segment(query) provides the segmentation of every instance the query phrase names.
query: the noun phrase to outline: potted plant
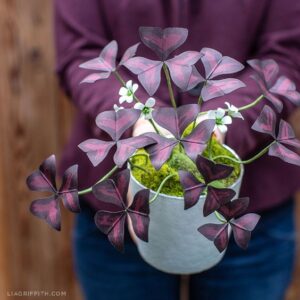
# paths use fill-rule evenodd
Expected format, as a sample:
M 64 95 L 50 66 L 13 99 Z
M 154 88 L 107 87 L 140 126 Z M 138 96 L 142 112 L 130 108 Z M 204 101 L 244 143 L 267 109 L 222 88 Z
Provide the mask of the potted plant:
M 272 106 L 280 113 L 284 107 L 279 97 L 284 97 L 296 105 L 300 104 L 300 95 L 295 89 L 294 83 L 284 76 L 277 78 L 279 70 L 275 61 L 270 59 L 261 61 L 256 59 L 247 62 L 254 70 L 253 78 L 261 88 L 261 95 L 245 106 L 237 107 L 227 102 L 216 110 L 204 111 L 202 104 L 244 87 L 244 83 L 237 79 L 223 77 L 243 70 L 244 66 L 236 60 L 209 48 L 204 48 L 200 51 L 186 51 L 170 59 L 170 54 L 185 42 L 188 32 L 185 28 L 174 28 L 140 27 L 141 41 L 158 55 L 158 61 L 135 56 L 139 43 L 126 50 L 117 66 L 117 41 L 112 41 L 102 50 L 99 57 L 84 63 L 79 67 L 98 71 L 84 78 L 82 82 L 89 83 L 115 76 L 121 85 L 119 103 L 129 102 L 129 109 L 114 104 L 113 110 L 99 113 L 96 119 L 96 125 L 110 136 L 110 141 L 89 139 L 79 145 L 94 166 L 98 166 L 113 151 L 114 168 L 91 187 L 79 191 L 77 185 L 77 165 L 69 167 L 63 175 L 61 187 L 57 190 L 55 178 L 55 155 L 50 156 L 26 179 L 30 190 L 50 192 L 48 197 L 31 202 L 30 211 L 36 216 L 43 219 L 55 229 L 60 230 L 60 199 L 69 211 L 80 213 L 79 197 L 91 192 L 106 208 L 109 203 L 110 210 L 100 209 L 95 215 L 95 223 L 116 249 L 123 251 L 125 226 L 128 224 L 141 255 L 148 263 L 163 271 L 178 274 L 187 274 L 200 272 L 211 267 L 220 261 L 226 250 L 231 232 L 237 244 L 243 248 L 247 248 L 251 234 L 260 218 L 256 213 L 245 213 L 250 199 L 238 197 L 244 170 L 242 165 L 250 163 L 267 153 L 289 163 L 300 165 L 300 156 L 290 148 L 300 148 L 300 142 L 296 138 L 290 125 L 284 120 L 277 121 L 277 115 Z M 270 135 L 272 140 L 269 145 L 248 160 L 241 160 L 233 149 L 221 144 L 216 135 L 224 133 L 235 118 L 243 118 L 243 111 L 250 109 L 265 99 L 272 105 L 265 105 L 251 128 L 261 133 Z M 161 83 L 161 71 L 165 74 L 170 100 L 170 107 L 158 107 L 153 96 Z M 123 66 L 137 76 L 140 83 L 149 95 L 149 99 L 138 99 L 135 93 L 139 86 L 130 80 L 125 83 L 118 71 Z M 194 104 L 189 104 L 178 107 L 173 92 L 173 84 L 184 92 L 198 92 L 198 97 Z M 126 130 L 137 126 L 142 118 L 149 126 L 139 134 L 126 139 L 122 137 Z M 204 75 L 200 74 L 197 69 L 198 62 L 204 66 Z

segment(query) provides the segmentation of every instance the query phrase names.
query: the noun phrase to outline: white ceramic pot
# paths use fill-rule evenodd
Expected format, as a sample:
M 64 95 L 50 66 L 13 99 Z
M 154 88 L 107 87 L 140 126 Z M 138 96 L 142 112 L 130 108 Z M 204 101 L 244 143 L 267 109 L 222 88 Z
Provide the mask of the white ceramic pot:
M 200 234 L 197 229 L 203 224 L 212 223 L 220 223 L 214 213 L 204 218 L 203 213 L 204 196 L 201 196 L 197 204 L 188 210 L 184 210 L 184 201 L 183 197 L 168 196 L 164 194 L 160 194 L 155 201 L 150 204 L 150 214 L 149 237 L 148 243 L 141 240 L 136 237 L 138 250 L 140 254 L 146 262 L 161 271 L 174 274 L 188 274 L 199 273 L 212 267 L 218 263 L 224 255 L 225 251 L 221 253 L 217 250 L 213 243 Z M 141 184 L 131 175 L 129 189 L 132 196 L 138 191 L 146 187 Z M 238 197 L 244 171 L 243 165 L 241 165 L 241 170 L 239 178 L 231 187 L 236 193 L 236 197 Z M 154 191 L 150 190 L 150 199 L 155 195 Z M 237 154 L 232 149 L 225 147 L 228 149 L 238 158 Z

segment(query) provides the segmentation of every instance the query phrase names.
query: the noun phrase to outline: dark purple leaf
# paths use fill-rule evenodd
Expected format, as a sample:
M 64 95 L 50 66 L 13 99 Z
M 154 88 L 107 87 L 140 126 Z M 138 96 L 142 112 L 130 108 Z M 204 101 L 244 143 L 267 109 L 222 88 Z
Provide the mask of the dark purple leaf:
M 226 188 L 218 189 L 214 187 L 210 186 L 208 186 L 207 190 L 207 194 L 203 209 L 203 213 L 204 217 L 208 216 L 209 215 L 220 208 L 223 205 L 231 200 L 235 195 L 236 194 L 234 190 Z
M 197 230 L 208 239 L 214 242 L 214 243 L 216 247 L 220 253 L 224 251 L 226 248 L 228 244 L 229 239 L 228 230 L 228 224 L 207 224 L 200 226 Z
M 188 34 L 188 30 L 184 28 L 174 28 L 176 27 L 162 29 L 158 27 L 139 27 L 139 31 L 142 42 L 157 54 L 161 61 L 166 60 L 170 53 L 174 51 L 184 43 L 186 39 Z
M 226 78 L 228 79 L 216 80 L 208 80 L 204 85 L 201 91 L 201 95 L 204 101 L 205 101 L 228 94 L 240 88 L 245 87 L 245 84 L 241 81 L 237 79 L 231 78 Z
M 251 233 L 256 226 L 260 218 L 260 216 L 256 214 L 252 213 L 249 213 L 237 219 L 233 220 L 230 222 L 233 232 L 234 238 L 238 246 L 244 249 L 246 249 L 248 246 L 249 241 L 251 237 Z
M 297 139 L 296 138 L 294 131 L 288 122 L 285 121 L 280 119 L 279 130 L 277 137 L 277 141 L 278 141 L 285 144 L 300 148 L 300 141 Z
M 109 72 L 114 71 L 116 67 L 116 59 L 118 48 L 117 42 L 112 40 L 109 44 L 104 47 L 99 56 L 99 57 L 88 61 L 80 65 L 81 68 L 100 71 Z
M 269 149 L 268 153 L 270 156 L 274 156 L 279 158 L 286 162 L 296 165 L 300 166 L 300 156 L 294 152 L 284 146 L 279 143 L 274 143 Z
M 149 209 L 149 197 L 150 191 L 147 189 L 143 189 L 135 194 L 134 198 L 132 203 L 128 209 L 128 213 L 132 222 L 132 226 L 135 233 L 140 239 L 146 242 L 148 242 L 148 238 L 149 224 L 150 220 L 149 215 L 150 210 Z
M 215 120 L 211 119 L 207 120 L 205 120 L 199 123 L 188 136 L 182 138 L 181 143 L 183 144 L 186 154 L 193 160 L 195 160 L 198 155 L 202 153 L 205 149 L 207 145 L 206 145 L 214 129 L 215 125 Z
M 181 171 L 178 171 L 180 179 L 180 181 L 184 191 L 184 208 L 185 210 L 190 208 L 195 205 L 198 201 L 202 193 L 205 190 L 206 186 L 198 181 L 193 175 L 188 172 L 180 170 Z
M 121 60 L 119 64 L 120 67 L 122 65 L 131 58 L 135 56 L 137 49 L 140 44 L 141 43 L 138 43 L 128 48 L 123 55 Z
M 53 228 L 59 231 L 61 230 L 61 216 L 59 206 L 57 199 L 55 195 L 52 195 L 52 196 L 42 199 L 35 200 L 31 203 L 30 208 L 30 212 L 35 216 L 44 220 Z
M 211 79 L 216 77 L 220 75 L 229 74 L 235 73 L 241 71 L 244 67 L 243 65 L 236 60 L 227 56 L 221 56 L 223 55 L 219 52 L 213 49 L 209 48 L 204 48 L 199 52 L 204 55 L 201 57 L 205 70 L 206 80 Z
M 164 163 L 168 160 L 174 148 L 179 142 L 175 139 L 171 139 L 163 137 L 155 133 L 148 133 L 144 135 L 151 137 L 151 138 L 156 141 L 156 144 L 151 145 L 146 147 L 145 149 L 149 154 L 152 164 L 156 170 L 159 170 Z
M 220 212 L 227 221 L 229 221 L 233 218 L 240 216 L 243 212 L 245 212 L 248 207 L 249 203 L 249 199 L 248 197 L 244 197 L 242 198 L 236 199 L 227 203 L 223 204 L 218 210 L 218 212 Z
M 124 66 L 130 70 L 133 73 L 137 75 L 140 82 L 150 96 L 152 96 L 157 90 L 159 86 L 161 79 L 161 69 L 163 65 L 163 63 L 159 61 L 156 61 L 148 59 L 141 57 L 135 57 L 128 60 L 124 63 Z
M 97 139 L 89 139 L 85 141 L 78 145 L 79 148 L 86 153 L 89 159 L 93 165 L 94 167 L 100 164 L 106 157 L 111 148 L 115 145 L 115 142 L 102 141 Z
M 199 171 L 204 178 L 206 184 L 208 184 L 213 181 L 216 180 L 227 178 L 232 172 L 233 171 L 233 167 L 221 164 L 216 164 L 208 159 L 200 155 L 199 154 L 196 160 L 196 164 Z
M 63 176 L 62 183 L 61 188 L 60 186 L 59 192 L 60 196 L 65 207 L 72 212 L 76 213 L 80 213 L 80 208 L 78 196 L 78 165 L 73 165 L 65 171 Z
M 38 170 L 34 171 L 31 175 L 28 176 L 27 181 L 27 185 L 30 190 L 35 191 L 39 191 L 56 192 L 56 181 L 55 183 L 56 169 L 55 164 L 56 162 L 55 157 L 56 156 L 52 155 L 46 159 L 40 166 Z
M 177 86 L 181 89 L 185 89 L 188 85 L 193 70 L 192 66 L 200 59 L 201 55 L 199 52 L 193 51 L 187 51 L 179 55 L 165 62 L 169 69 L 171 77 L 176 86 Z
M 112 140 L 116 141 L 119 140 L 123 133 L 132 126 L 133 126 L 140 116 L 140 110 L 130 109 L 122 109 L 117 111 L 106 111 L 99 114 L 96 119 L 96 123 L 99 128 L 103 130 L 111 136 Z
M 136 150 L 155 143 L 155 140 L 154 140 L 148 136 L 142 135 L 125 139 L 121 140 L 117 142 L 117 151 L 115 152 L 114 159 L 115 164 L 119 167 L 122 167 L 124 164 L 129 158 L 129 157 L 133 155 Z
M 268 134 L 275 138 L 276 117 L 276 115 L 273 109 L 267 105 L 265 105 L 259 116 L 254 123 L 251 128 L 254 130 L 259 132 Z
M 295 83 L 291 81 L 291 80 L 284 76 L 280 76 L 274 85 L 270 90 L 271 93 L 274 93 L 285 97 L 291 101 L 294 104 L 298 106 L 300 105 L 300 94 L 297 90 L 296 92 L 296 87 Z
M 95 221 L 96 226 L 98 227 L 100 231 L 107 235 L 109 240 L 111 243 L 118 251 L 123 252 L 124 250 L 124 232 L 126 219 L 126 215 L 125 211 L 114 212 L 104 211 L 98 211 L 95 215 L 94 219 Z
M 178 125 L 180 137 L 181 137 L 184 131 L 197 117 L 200 111 L 199 106 L 200 105 L 194 104 L 186 104 L 188 105 L 183 105 L 178 108 L 177 109 L 177 115 Z

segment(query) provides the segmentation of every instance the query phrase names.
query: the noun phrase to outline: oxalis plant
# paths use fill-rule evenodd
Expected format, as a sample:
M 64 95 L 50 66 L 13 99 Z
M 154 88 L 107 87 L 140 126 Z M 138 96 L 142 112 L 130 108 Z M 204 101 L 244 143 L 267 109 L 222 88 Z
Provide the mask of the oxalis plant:
M 151 204 L 164 189 L 167 183 L 173 181 L 168 194 L 172 194 L 176 188 L 182 194 L 185 210 L 189 209 L 204 198 L 203 211 L 199 211 L 199 218 L 215 214 L 219 222 L 215 224 L 205 224 L 198 228 L 199 233 L 210 239 L 221 253 L 228 245 L 230 227 L 237 244 L 243 248 L 247 247 L 252 232 L 259 220 L 259 215 L 252 213 L 245 214 L 249 203 L 249 198 L 236 198 L 236 192 L 229 187 L 233 182 L 228 180 L 235 170 L 240 170 L 240 165 L 250 163 L 267 153 L 291 164 L 300 165 L 300 156 L 291 149 L 300 148 L 300 141 L 296 139 L 291 126 L 284 120 L 277 120 L 277 114 L 283 110 L 282 98 L 287 99 L 296 105 L 300 105 L 300 94 L 296 91 L 294 83 L 284 76 L 278 76 L 279 70 L 275 61 L 271 59 L 261 60 L 254 59 L 246 62 L 253 68 L 253 77 L 261 91 L 261 95 L 244 106 L 236 107 L 228 102 L 216 110 L 203 111 L 202 103 L 230 93 L 245 86 L 242 81 L 224 76 L 241 71 L 244 67 L 241 63 L 211 48 L 204 48 L 200 51 L 187 51 L 170 58 L 171 53 L 185 43 L 189 30 L 182 28 L 173 28 L 141 27 L 139 31 L 142 43 L 151 49 L 158 56 L 157 61 L 135 55 L 140 43 L 127 49 L 117 64 L 117 56 L 118 46 L 116 41 L 112 41 L 103 49 L 98 57 L 84 63 L 79 67 L 96 71 L 83 79 L 82 83 L 92 83 L 114 76 L 120 83 L 119 104 L 128 103 L 130 108 L 124 108 L 114 103 L 112 110 L 99 113 L 96 119 L 96 125 L 110 136 L 111 140 L 88 139 L 80 144 L 79 148 L 85 152 L 95 168 L 105 159 L 113 159 L 115 166 L 92 186 L 83 190 L 78 190 L 77 174 L 78 168 L 76 164 L 65 171 L 60 188 L 56 188 L 56 164 L 54 155 L 50 156 L 27 179 L 29 190 L 49 192 L 48 197 L 33 201 L 29 207 L 32 214 L 44 220 L 57 231 L 61 229 L 60 199 L 68 211 L 80 213 L 79 197 L 91 193 L 99 200 L 100 206 L 109 203 L 110 210 L 98 210 L 95 215 L 95 222 L 100 231 L 104 233 L 115 248 L 123 251 L 125 227 L 129 217 L 135 236 L 148 243 L 149 215 Z M 262 101 L 267 101 L 260 114 L 251 128 L 272 138 L 270 144 L 248 160 L 241 160 L 232 154 L 216 141 L 214 131 L 226 132 L 228 126 L 237 118 L 243 118 L 243 111 L 250 109 Z M 158 107 L 153 96 L 161 84 L 161 73 L 164 73 L 170 97 L 170 107 Z M 177 107 L 173 91 L 173 84 L 183 92 L 198 91 L 197 103 Z M 149 99 L 138 99 L 136 92 L 138 85 L 131 80 L 125 82 L 119 72 L 119 68 L 126 68 L 138 77 L 139 82 L 149 95 Z M 140 135 L 128 138 L 123 137 L 124 132 L 133 127 L 141 117 L 151 124 L 151 130 Z M 148 188 L 141 190 L 131 197 L 127 197 L 131 172 Z M 159 185 L 154 188 L 156 194 L 150 199 L 150 183 L 143 182 L 143 178 L 148 178 L 152 182 L 159 176 Z M 205 74 L 200 74 L 195 63 L 203 64 Z

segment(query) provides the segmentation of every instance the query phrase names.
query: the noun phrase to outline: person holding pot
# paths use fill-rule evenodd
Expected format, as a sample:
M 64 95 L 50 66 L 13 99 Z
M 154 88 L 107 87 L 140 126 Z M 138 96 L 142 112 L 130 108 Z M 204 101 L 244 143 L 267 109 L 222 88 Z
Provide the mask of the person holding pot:
M 210 47 L 243 63 L 252 58 L 272 58 L 279 64 L 281 74 L 291 78 L 299 87 L 300 81 L 300 2 L 291 0 L 234 0 L 212 1 L 170 0 L 166 1 L 152 0 L 135 1 L 131 0 L 90 0 L 86 2 L 79 0 L 55 0 L 55 20 L 56 64 L 60 83 L 78 109 L 70 139 L 66 145 L 61 165 L 62 170 L 75 163 L 80 164 L 79 180 L 81 188 L 89 186 L 112 168 L 112 160 L 108 159 L 95 169 L 76 146 L 88 138 L 105 138 L 105 134 L 95 126 L 94 120 L 100 112 L 113 109 L 120 87 L 119 82 L 112 78 L 87 86 L 78 84 L 89 73 L 78 67 L 81 63 L 98 56 L 102 48 L 113 39 L 118 41 L 120 54 L 138 41 L 138 30 L 139 26 L 180 27 L 189 28 L 189 37 L 180 50 L 199 50 L 204 47 Z M 297 167 L 285 164 L 279 160 L 264 156 L 251 165 L 247 166 L 240 196 L 249 196 L 251 200 L 249 211 L 261 213 L 261 220 L 246 251 L 239 249 L 234 243 L 230 243 L 223 260 L 212 269 L 190 277 L 189 299 L 238 300 L 264 299 L 269 300 L 283 299 L 292 277 L 295 251 L 295 234 L 293 193 L 300 187 L 300 171 Z M 139 255 L 133 242 L 127 238 L 124 255 L 116 252 L 95 226 L 93 216 L 98 206 L 97 200 L 90 195 L 80 200 L 84 211 L 77 216 L 74 232 L 74 251 L 76 271 L 86 299 L 132 299 L 179 300 L 180 276 L 163 273 L 147 265 Z M 250 128 L 262 108 L 262 103 L 244 114 L 244 121 L 238 120 L 232 125 L 225 138 L 225 143 L 236 150 L 243 160 L 259 150 L 265 141 Z M 204 104 L 203 110 L 215 109 L 229 99 L 231 103 L 238 104 L 241 99 L 255 99 L 260 92 L 254 81 L 249 78 L 251 68 L 247 67 L 237 76 L 248 86 L 226 97 Z M 167 89 L 164 85 L 154 96 L 160 106 L 168 105 L 169 98 Z M 195 99 L 188 95 L 174 91 L 178 105 L 191 103 Z M 281 116 L 286 120 L 296 108 L 287 104 Z M 141 46 L 137 53 L 150 58 L 152 54 L 149 49 Z M 147 99 L 148 95 L 140 88 L 136 94 L 142 99 Z M 141 124 L 134 129 L 142 132 L 145 125 Z M 126 82 L 130 75 L 123 71 L 122 75 Z

